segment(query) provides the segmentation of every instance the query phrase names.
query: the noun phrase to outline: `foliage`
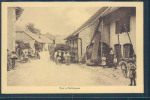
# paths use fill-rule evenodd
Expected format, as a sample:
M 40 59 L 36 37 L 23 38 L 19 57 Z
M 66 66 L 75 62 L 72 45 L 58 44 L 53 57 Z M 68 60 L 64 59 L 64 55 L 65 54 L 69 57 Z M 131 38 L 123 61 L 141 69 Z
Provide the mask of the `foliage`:
M 39 51 L 40 50 L 43 48 L 42 44 L 38 42 L 35 42 L 35 49 Z
M 34 27 L 36 26 L 32 23 L 30 23 L 25 27 L 29 28 L 27 29 L 33 33 L 37 34 L 41 34 L 41 30 L 37 28 Z
M 16 40 L 16 44 L 18 44 L 17 48 L 24 49 L 30 49 L 31 48 L 29 43 L 25 43 L 21 40 Z
M 56 44 L 55 47 L 55 51 L 59 50 L 66 51 L 70 50 L 70 46 L 63 44 Z
M 16 42 L 15 40 L 16 44 L 23 43 L 23 40 L 16 40 Z
M 24 44 L 26 48 L 26 49 L 30 49 L 31 48 L 29 43 L 24 43 Z
M 63 44 L 55 44 L 57 45 L 53 45 L 53 46 L 50 50 L 49 48 L 50 58 L 54 60 L 54 55 L 57 50 L 67 51 L 70 50 L 70 46 Z

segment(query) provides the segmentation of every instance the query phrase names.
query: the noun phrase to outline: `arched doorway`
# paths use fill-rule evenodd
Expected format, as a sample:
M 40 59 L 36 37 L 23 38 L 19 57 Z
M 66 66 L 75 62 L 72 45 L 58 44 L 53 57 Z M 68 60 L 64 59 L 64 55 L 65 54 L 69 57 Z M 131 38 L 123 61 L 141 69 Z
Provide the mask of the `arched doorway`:
M 95 64 L 95 62 L 98 64 L 102 63 L 101 62 L 101 56 L 104 52 L 104 54 L 106 57 L 106 59 L 109 55 L 110 49 L 108 45 L 104 42 L 102 42 L 102 49 L 101 48 L 101 42 L 99 42 L 98 53 L 97 55 L 98 57 L 96 61 L 94 61 Z M 93 47 L 94 43 L 91 43 L 91 44 L 87 46 L 86 51 L 87 49 L 87 60 L 91 60 Z M 101 50 L 102 50 L 102 54 L 101 55 Z M 97 62 L 98 62 L 99 63 L 97 63 Z

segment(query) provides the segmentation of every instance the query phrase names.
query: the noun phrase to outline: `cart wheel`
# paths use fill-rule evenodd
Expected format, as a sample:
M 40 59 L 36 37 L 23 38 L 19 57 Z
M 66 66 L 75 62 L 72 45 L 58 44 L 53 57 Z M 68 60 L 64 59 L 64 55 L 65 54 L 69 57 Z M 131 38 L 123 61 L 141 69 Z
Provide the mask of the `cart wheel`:
M 121 67 L 123 75 L 127 78 L 127 66 L 128 66 L 127 62 L 123 61 L 122 60 L 119 64 Z

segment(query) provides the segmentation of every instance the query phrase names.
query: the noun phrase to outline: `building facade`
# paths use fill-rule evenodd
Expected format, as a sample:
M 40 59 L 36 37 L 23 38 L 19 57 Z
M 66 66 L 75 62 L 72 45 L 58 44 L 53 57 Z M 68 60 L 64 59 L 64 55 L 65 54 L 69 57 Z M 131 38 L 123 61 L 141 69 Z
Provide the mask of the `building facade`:
M 26 28 L 19 26 L 16 25 L 16 33 L 15 40 L 18 41 L 23 41 L 23 43 L 28 43 L 34 52 L 35 52 L 35 43 L 38 43 L 42 45 L 42 51 L 47 51 L 48 50 L 48 46 L 53 44 L 53 40 L 52 40 L 48 38 L 43 34 L 40 35 L 33 33 Z
M 91 54 L 90 59 L 98 59 L 101 55 L 102 57 L 102 53 L 109 53 L 109 52 L 108 48 L 112 48 L 114 51 L 115 56 L 119 58 L 123 57 L 124 58 L 131 58 L 133 57 L 133 53 L 136 54 L 136 8 L 132 7 L 104 7 L 99 10 L 87 21 L 72 34 L 67 37 L 66 39 L 66 43 L 70 45 L 73 45 L 75 38 L 78 40 L 77 45 L 78 61 L 80 62 L 86 59 L 87 57 L 87 49 L 91 44 L 92 46 L 91 50 Z
M 15 51 L 15 38 L 16 34 L 15 29 L 15 24 L 18 19 L 21 15 L 23 11 L 23 9 L 19 7 L 8 7 L 7 10 L 7 29 L 8 27 L 7 32 L 7 48 L 10 52 Z

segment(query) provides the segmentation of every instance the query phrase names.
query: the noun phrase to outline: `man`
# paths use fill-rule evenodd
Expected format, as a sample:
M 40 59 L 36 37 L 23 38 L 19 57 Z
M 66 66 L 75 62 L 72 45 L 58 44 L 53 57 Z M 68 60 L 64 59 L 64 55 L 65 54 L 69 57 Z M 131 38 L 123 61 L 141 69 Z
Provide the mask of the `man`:
M 12 64 L 12 69 L 14 69 L 15 65 L 15 60 L 19 59 L 18 58 L 14 51 L 13 51 L 11 56 Z

